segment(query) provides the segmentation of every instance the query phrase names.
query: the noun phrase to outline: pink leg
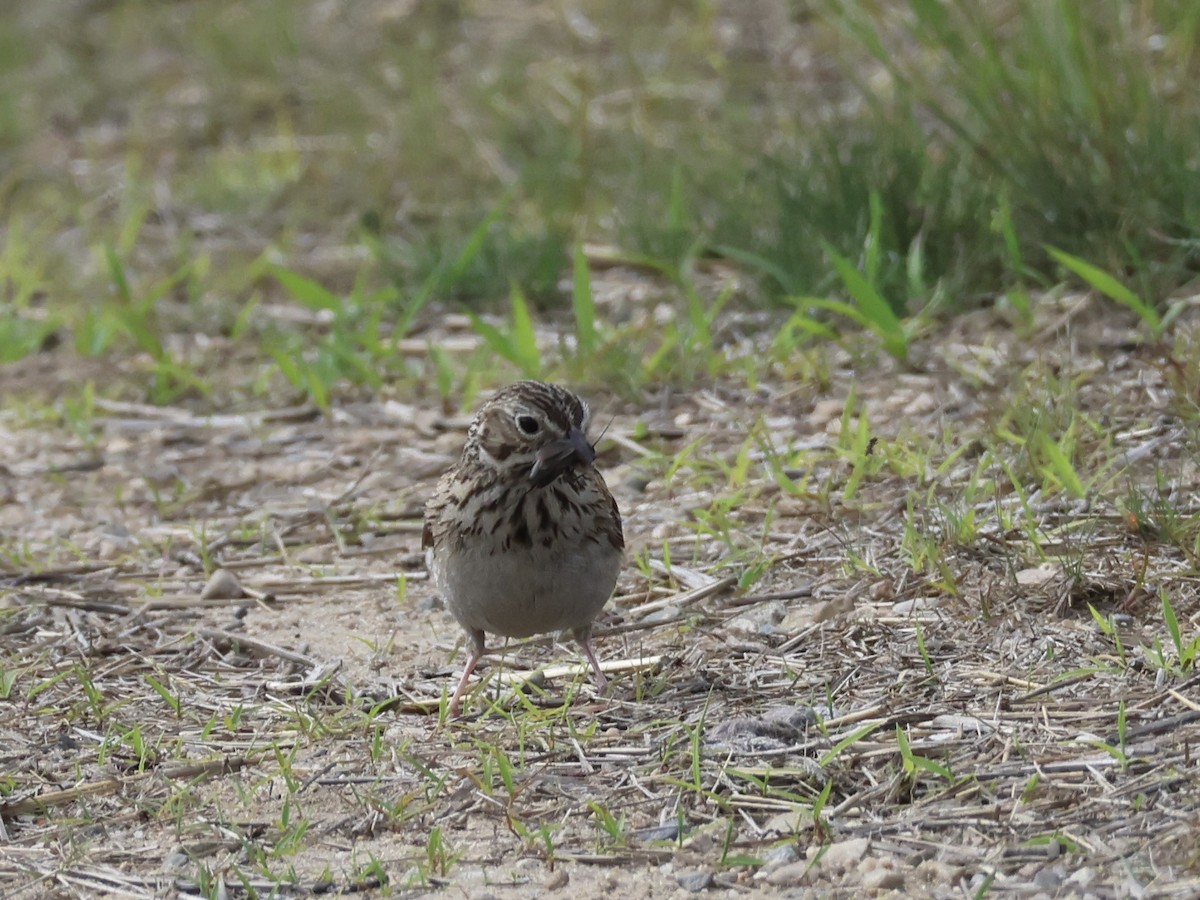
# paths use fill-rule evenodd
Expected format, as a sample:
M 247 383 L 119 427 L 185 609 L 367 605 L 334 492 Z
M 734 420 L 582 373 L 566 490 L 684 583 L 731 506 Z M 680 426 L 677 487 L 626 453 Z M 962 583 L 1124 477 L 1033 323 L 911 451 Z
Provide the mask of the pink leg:
M 591 665 L 595 676 L 595 681 L 598 688 L 603 691 L 607 684 L 607 680 L 601 668 L 594 651 L 589 627 L 575 630 L 573 634 Z
M 465 693 L 469 679 L 481 658 L 484 651 L 484 635 L 482 631 L 469 633 L 472 647 L 463 674 L 451 699 L 448 712 L 450 718 L 459 718 L 460 704 Z

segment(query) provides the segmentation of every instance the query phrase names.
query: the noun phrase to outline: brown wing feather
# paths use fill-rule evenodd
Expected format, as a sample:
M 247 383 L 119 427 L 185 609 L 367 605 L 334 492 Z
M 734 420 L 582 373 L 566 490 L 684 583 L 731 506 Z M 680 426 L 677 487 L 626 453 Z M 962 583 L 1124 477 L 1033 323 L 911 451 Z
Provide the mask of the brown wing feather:
M 616 500 L 610 493 L 609 498 L 610 504 L 612 529 L 609 536 L 612 544 L 617 550 L 623 550 L 625 545 L 624 542 L 622 520 Z

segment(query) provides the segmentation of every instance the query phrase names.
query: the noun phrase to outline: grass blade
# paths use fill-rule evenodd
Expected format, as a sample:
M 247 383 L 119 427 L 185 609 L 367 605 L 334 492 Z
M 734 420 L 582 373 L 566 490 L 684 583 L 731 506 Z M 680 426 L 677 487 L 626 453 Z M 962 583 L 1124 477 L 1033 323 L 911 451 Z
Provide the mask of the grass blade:
M 334 312 L 338 311 L 342 305 L 342 299 L 314 280 L 281 266 L 273 266 L 271 272 L 276 279 L 292 298 L 314 311 L 328 310 Z
M 575 319 L 575 327 L 577 342 L 577 352 L 582 356 L 586 357 L 593 354 L 598 344 L 598 338 L 595 321 L 595 308 L 590 276 L 587 260 L 581 245 L 577 244 L 574 251 L 573 268 L 573 288 L 572 297 Z
M 1163 324 L 1155 309 L 1114 277 L 1101 269 L 1079 258 L 1046 244 L 1045 249 L 1054 259 L 1093 288 L 1111 299 L 1135 312 L 1157 337 L 1162 333 Z
M 908 341 L 901 322 L 888 303 L 853 264 L 827 244 L 823 244 L 825 251 L 831 259 L 838 274 L 854 302 L 865 318 L 866 325 L 881 338 L 888 353 L 900 361 L 906 360 L 908 353 Z
M 518 286 L 514 283 L 511 288 L 511 298 L 513 319 L 512 328 L 512 345 L 516 354 L 514 361 L 521 369 L 524 374 L 530 377 L 537 377 L 541 371 L 541 358 L 533 321 L 526 298 Z

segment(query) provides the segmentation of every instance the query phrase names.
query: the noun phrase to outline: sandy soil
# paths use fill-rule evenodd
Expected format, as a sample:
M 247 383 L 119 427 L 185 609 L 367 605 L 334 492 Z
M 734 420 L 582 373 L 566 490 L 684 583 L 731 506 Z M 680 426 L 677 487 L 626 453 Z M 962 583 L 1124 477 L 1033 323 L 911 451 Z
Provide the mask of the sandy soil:
M 596 394 L 597 419 L 614 418 L 599 459 L 625 514 L 630 557 L 597 643 L 614 676 L 608 696 L 596 696 L 572 647 L 545 638 L 512 646 L 483 670 L 491 686 L 472 695 L 466 721 L 439 724 L 437 709 L 463 660 L 461 634 L 426 581 L 419 534 L 423 498 L 461 444 L 466 418 L 417 397 L 341 402 L 327 418 L 304 406 L 234 402 L 215 412 L 196 404 L 165 408 L 97 398 L 90 423 L 38 413 L 65 409 L 76 383 L 98 372 L 56 352 L 5 369 L 0 431 L 0 664 L 9 679 L 0 706 L 0 891 L 6 896 L 301 896 L 326 890 L 481 897 L 751 895 L 972 894 L 984 888 L 1050 896 L 1195 896 L 1200 887 L 1194 828 L 1200 783 L 1193 757 L 1200 728 L 1196 675 L 1153 665 L 1145 647 L 1172 646 L 1157 596 L 1166 588 L 1186 638 L 1200 633 L 1194 561 L 1178 544 L 1132 528 L 1123 500 L 1168 481 L 1174 506 L 1190 517 L 1197 482 L 1192 432 L 1174 413 L 1179 388 L 1127 328 L 1103 321 L 1089 302 L 1075 297 L 1024 340 L 985 311 L 925 341 L 913 367 L 831 349 L 826 381 L 664 392 L 637 407 Z M 1080 456 L 1111 459 L 1086 502 L 1039 486 L 1021 448 L 997 438 L 1021 406 L 1066 404 L 1106 424 L 1111 443 Z M 877 444 L 852 496 L 855 462 L 837 435 L 865 414 Z M 1027 490 L 973 500 L 971 482 L 1005 463 Z M 752 429 L 789 472 L 784 482 L 755 454 L 743 473 L 729 474 Z M 951 514 L 975 516 L 975 537 L 961 541 Z M 219 564 L 240 590 L 205 584 Z M 138 378 L 138 360 L 117 361 L 115 378 Z M 744 590 L 735 584 L 753 566 L 762 575 Z M 1089 604 L 1119 627 L 1098 628 Z M 543 665 L 551 675 L 513 691 Z

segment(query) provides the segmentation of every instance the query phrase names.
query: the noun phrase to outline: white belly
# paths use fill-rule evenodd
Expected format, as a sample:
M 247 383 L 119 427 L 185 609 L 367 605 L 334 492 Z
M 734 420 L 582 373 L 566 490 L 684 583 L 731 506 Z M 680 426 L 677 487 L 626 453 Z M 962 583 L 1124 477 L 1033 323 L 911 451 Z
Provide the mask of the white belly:
M 492 554 L 487 547 L 463 548 L 433 565 L 433 575 L 456 619 L 469 631 L 479 630 L 508 637 L 522 637 L 590 625 L 612 593 L 621 564 L 621 552 L 606 541 L 563 542 L 550 548 L 539 545 Z

